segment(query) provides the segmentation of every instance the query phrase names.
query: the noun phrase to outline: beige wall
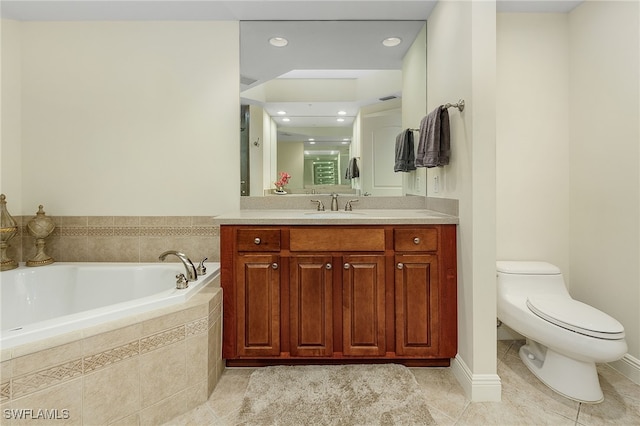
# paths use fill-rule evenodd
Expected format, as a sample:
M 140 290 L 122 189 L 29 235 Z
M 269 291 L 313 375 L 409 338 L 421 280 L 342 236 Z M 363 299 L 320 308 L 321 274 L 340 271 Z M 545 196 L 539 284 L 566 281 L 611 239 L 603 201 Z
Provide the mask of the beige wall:
M 568 14 L 498 14 L 497 25 L 497 134 L 496 159 L 497 183 L 497 258 L 501 260 L 545 260 L 558 265 L 569 276 L 569 227 L 570 223 L 569 200 L 569 47 Z
M 427 110 L 431 111 L 440 105 L 464 99 L 467 104 L 463 112 L 450 108 L 452 156 L 449 166 L 429 170 L 427 174 L 428 193 L 430 197 L 453 198 L 459 200 L 458 254 L 458 356 L 454 368 L 454 372 L 467 392 L 473 400 L 499 400 L 501 387 L 496 371 L 495 227 L 495 36 L 496 2 L 439 2 L 431 14 L 427 27 Z M 431 184 L 436 175 L 440 182 L 440 191 L 435 193 Z
M 427 89 L 427 77 L 426 73 L 427 55 L 427 25 L 425 24 L 403 59 L 402 77 L 402 129 L 408 128 L 419 129 L 421 120 L 427 113 L 426 97 Z M 402 173 L 403 179 L 403 194 L 426 196 L 426 169 L 420 168 L 408 173 Z M 414 131 L 414 146 L 417 147 L 419 133 Z
M 279 142 L 278 144 L 279 148 L 286 144 L 286 149 L 278 149 L 277 154 L 277 163 L 278 167 L 277 172 L 277 180 L 280 180 L 280 172 L 286 172 L 290 174 L 291 178 L 287 187 L 290 188 L 304 188 L 304 141 L 298 142 Z
M 612 315 L 625 325 L 630 355 L 635 358 L 635 380 L 640 380 L 640 249 L 640 158 L 639 99 L 640 6 L 638 2 L 585 2 L 569 15 L 571 48 L 570 57 L 570 124 L 571 128 L 570 215 L 571 292 L 575 297 Z M 624 370 L 625 364 L 616 365 Z
M 21 113 L 19 129 L 3 139 L 2 147 L 21 146 L 22 162 L 6 176 L 3 163 L 2 190 L 12 197 L 21 180 L 22 205 L 12 204 L 12 214 L 30 214 L 41 203 L 51 215 L 215 215 L 239 205 L 239 95 L 238 22 L 41 22 L 11 23 L 11 32 L 2 34 L 20 47 L 21 64 L 20 79 L 3 80 L 3 90 L 20 86 Z M 13 118 L 7 112 L 3 111 L 3 121 Z
M 22 102 L 20 90 L 21 84 L 21 68 L 19 24 L 13 21 L 1 20 L 1 27 L 1 83 L 0 88 L 1 110 L 1 124 L 0 129 L 1 133 L 0 158 L 0 192 L 7 195 L 7 208 L 11 214 L 20 214 L 22 203 L 22 176 L 21 172 L 22 160 L 22 155 L 20 143 L 21 139 L 21 106 Z
M 499 258 L 547 260 L 561 267 L 573 297 L 607 312 L 624 324 L 631 358 L 640 359 L 640 180 L 638 52 L 639 29 L 639 4 L 628 2 L 586 2 L 568 14 L 502 14 L 498 15 L 497 158 L 497 252 Z M 638 371 L 624 361 L 615 365 L 626 374 L 638 381 Z

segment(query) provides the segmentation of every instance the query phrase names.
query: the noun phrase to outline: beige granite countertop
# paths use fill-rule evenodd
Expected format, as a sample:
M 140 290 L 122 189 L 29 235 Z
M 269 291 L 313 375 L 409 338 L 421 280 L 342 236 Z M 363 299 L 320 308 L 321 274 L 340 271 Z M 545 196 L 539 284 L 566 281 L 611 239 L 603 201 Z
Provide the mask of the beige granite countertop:
M 348 212 L 342 211 L 322 211 L 295 209 L 282 210 L 276 209 L 243 209 L 214 217 L 214 222 L 219 225 L 343 225 L 378 224 L 382 225 L 389 224 L 459 224 L 459 217 L 424 209 L 362 209 L 358 210 L 354 207 L 354 211 Z

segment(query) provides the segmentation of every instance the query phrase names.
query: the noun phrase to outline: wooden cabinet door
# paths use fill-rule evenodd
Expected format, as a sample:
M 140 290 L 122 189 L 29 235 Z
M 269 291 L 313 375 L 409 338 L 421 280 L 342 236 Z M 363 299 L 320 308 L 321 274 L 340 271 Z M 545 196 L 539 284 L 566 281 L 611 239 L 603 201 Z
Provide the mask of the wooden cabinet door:
M 397 356 L 426 356 L 437 355 L 439 338 L 438 331 L 440 327 L 438 271 L 438 263 L 436 255 L 423 254 L 425 255 L 395 255 L 395 262 L 396 267 L 395 272 L 396 352 Z
M 384 256 L 380 255 L 345 255 L 343 259 L 343 280 L 342 284 L 343 292 L 343 353 L 347 356 L 384 356 L 386 351 L 385 330 L 385 289 Z
M 236 273 L 237 351 L 239 356 L 280 356 L 280 268 L 278 255 L 269 255 L 247 254 L 237 256 Z
M 290 352 L 292 356 L 331 356 L 333 352 L 333 279 L 332 260 L 331 256 L 323 255 L 311 256 L 291 256 L 290 261 Z

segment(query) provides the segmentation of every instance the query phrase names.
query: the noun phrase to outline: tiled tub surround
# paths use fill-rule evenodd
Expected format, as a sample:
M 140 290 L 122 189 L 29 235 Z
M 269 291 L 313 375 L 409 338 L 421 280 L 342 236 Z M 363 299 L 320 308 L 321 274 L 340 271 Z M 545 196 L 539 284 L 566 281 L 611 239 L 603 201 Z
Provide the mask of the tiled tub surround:
M 76 332 L 1 351 L 0 378 L 2 424 L 29 424 L 40 410 L 47 410 L 60 418 L 55 424 L 158 424 L 193 408 L 206 401 L 216 384 L 224 368 L 221 356 L 221 310 L 222 292 L 217 278 L 186 302 L 85 329 L 80 339 Z M 26 410 L 32 410 L 25 420 L 14 419 Z
M 160 254 L 167 250 L 176 250 L 184 252 L 195 262 L 207 257 L 211 261 L 219 261 L 219 229 L 213 224 L 214 216 L 51 216 L 56 226 L 52 234 L 46 240 L 46 252 L 59 262 L 157 262 Z M 19 232 L 9 243 L 8 255 L 19 262 L 24 262 L 35 254 L 35 240 L 24 227 L 33 216 L 13 216 L 19 227 Z M 168 258 L 167 261 L 178 261 L 178 258 Z

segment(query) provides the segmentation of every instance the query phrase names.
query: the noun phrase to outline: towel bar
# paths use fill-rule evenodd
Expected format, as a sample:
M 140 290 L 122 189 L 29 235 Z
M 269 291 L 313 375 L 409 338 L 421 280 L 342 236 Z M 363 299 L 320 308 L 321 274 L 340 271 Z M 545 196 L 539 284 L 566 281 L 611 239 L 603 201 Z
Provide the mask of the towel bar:
M 446 109 L 453 107 L 458 108 L 461 113 L 464 109 L 465 105 L 465 103 L 463 99 L 461 99 L 456 103 L 454 104 L 448 103 L 442 106 L 441 108 Z

